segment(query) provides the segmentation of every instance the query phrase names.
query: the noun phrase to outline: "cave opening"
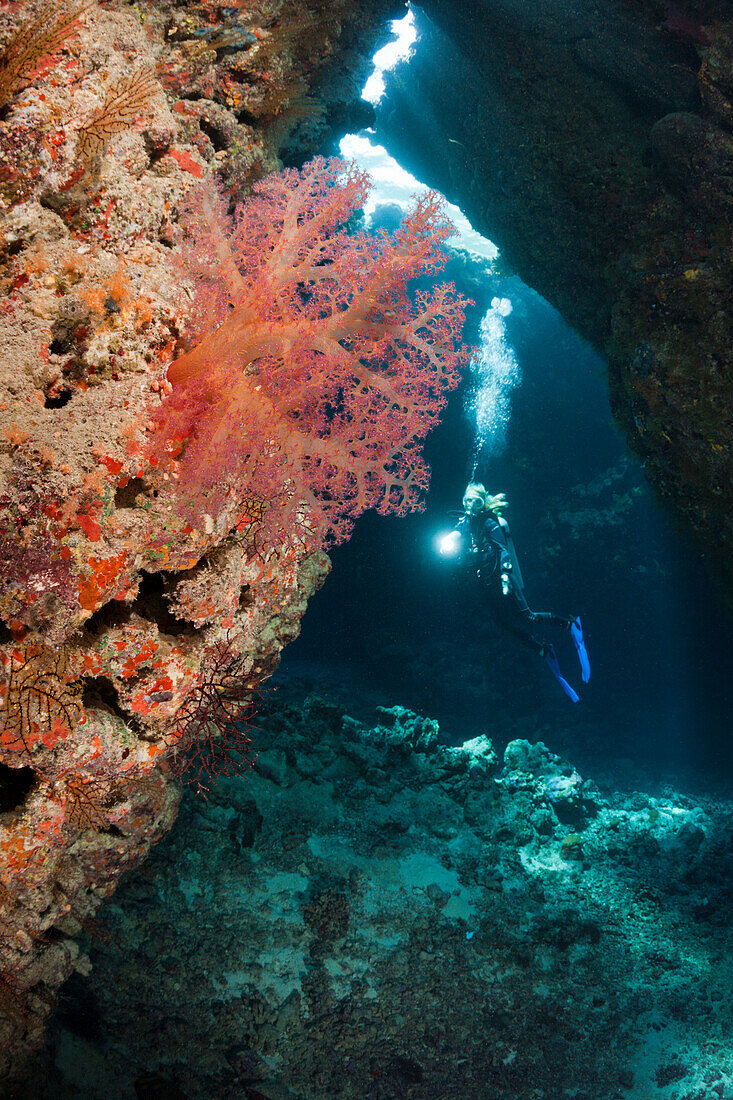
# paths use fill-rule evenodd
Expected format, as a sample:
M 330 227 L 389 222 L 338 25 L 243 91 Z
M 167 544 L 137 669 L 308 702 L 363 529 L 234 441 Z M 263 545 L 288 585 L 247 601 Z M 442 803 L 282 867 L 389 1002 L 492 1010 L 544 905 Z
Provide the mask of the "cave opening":
M 424 513 L 403 518 L 363 516 L 350 543 L 333 551 L 333 573 L 309 606 L 299 638 L 285 650 L 279 676 L 306 675 L 344 691 L 347 683 L 372 698 L 381 693 L 440 719 L 444 737 L 453 744 L 485 730 L 488 713 L 498 743 L 549 729 L 558 748 L 596 766 L 646 770 L 652 777 L 674 774 L 686 782 L 713 781 L 732 754 L 724 733 L 732 704 L 733 628 L 709 571 L 706 555 L 649 486 L 654 470 L 630 452 L 609 406 L 609 361 L 598 349 L 609 321 L 605 311 L 589 305 L 597 270 L 572 309 L 553 269 L 552 253 L 530 268 L 513 236 L 524 215 L 524 234 L 535 232 L 527 219 L 539 193 L 549 206 L 562 200 L 534 180 L 532 194 L 513 188 L 500 169 L 494 177 L 476 167 L 480 140 L 489 151 L 506 108 L 498 99 L 489 118 L 480 108 L 495 91 L 493 67 L 481 73 L 459 44 L 469 36 L 461 13 L 461 33 L 450 40 L 435 14 L 445 9 L 437 3 L 411 6 L 406 18 L 392 24 L 397 42 L 385 51 L 364 93 L 377 112 L 370 128 L 340 138 L 339 152 L 369 170 L 377 186 L 365 214 L 373 231 L 398 225 L 410 194 L 431 185 L 446 195 L 460 235 L 452 241 L 445 275 L 476 303 L 467 316 L 466 341 L 480 348 L 478 366 L 452 397 L 442 423 L 425 445 L 433 475 Z M 473 476 L 509 497 L 509 516 L 532 607 L 582 617 L 595 670 L 581 707 L 571 711 L 545 667 L 492 624 L 435 551 L 437 537 L 453 526 L 466 482 Z M 669 105 L 636 91 L 633 104 L 619 84 L 619 109 L 633 134 Z M 554 636 L 565 676 L 579 678 L 573 648 Z M 473 229 L 470 218 L 497 223 L 503 242 L 501 249 Z M 659 89 L 659 96 L 685 97 L 689 82 Z M 659 52 L 677 64 L 684 51 L 665 41 Z M 578 282 L 583 282 L 590 259 L 579 255 Z M 529 285 L 517 274 L 516 263 L 537 278 Z

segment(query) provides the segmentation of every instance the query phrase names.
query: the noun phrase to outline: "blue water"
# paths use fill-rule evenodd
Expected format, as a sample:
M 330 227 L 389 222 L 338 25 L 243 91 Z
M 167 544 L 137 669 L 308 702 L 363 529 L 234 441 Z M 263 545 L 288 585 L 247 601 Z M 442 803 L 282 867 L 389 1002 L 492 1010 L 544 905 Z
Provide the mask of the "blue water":
M 542 298 L 515 278 L 484 276 L 472 263 L 455 259 L 445 273 L 477 302 L 468 314 L 467 340 L 478 344 L 480 323 L 495 297 L 510 299 L 513 311 L 502 319 L 509 351 L 515 359 L 522 383 L 507 389 L 503 437 L 484 449 L 478 473 L 492 492 L 505 492 L 530 604 L 536 609 L 582 615 L 594 671 L 578 707 L 568 703 L 542 662 L 495 626 L 459 574 L 435 553 L 435 535 L 453 525 L 476 450 L 476 417 L 469 407 L 471 379 L 453 396 L 443 423 L 426 444 L 433 474 L 425 512 L 401 520 L 368 515 L 362 518 L 350 543 L 333 551 L 333 572 L 307 609 L 300 639 L 285 650 L 281 675 L 289 676 L 308 666 L 329 681 L 356 686 L 439 718 L 446 738 L 456 742 L 476 732 L 490 732 L 499 743 L 521 735 L 613 769 L 643 770 L 687 782 L 719 780 L 731 772 L 730 720 L 733 677 L 733 628 L 700 549 L 662 508 L 646 484 L 641 463 L 629 453 L 610 415 L 603 361 Z M 572 647 L 566 639 L 556 639 L 564 675 L 578 686 L 579 674 Z

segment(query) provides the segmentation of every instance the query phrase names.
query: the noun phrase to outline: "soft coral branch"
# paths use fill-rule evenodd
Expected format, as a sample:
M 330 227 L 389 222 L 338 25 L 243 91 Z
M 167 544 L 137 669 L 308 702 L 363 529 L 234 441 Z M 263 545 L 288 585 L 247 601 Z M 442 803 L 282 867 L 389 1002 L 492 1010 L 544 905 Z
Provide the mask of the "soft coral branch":
M 440 199 L 431 192 L 418 200 L 395 234 L 350 232 L 346 225 L 368 196 L 369 178 L 353 165 L 318 158 L 299 172 L 292 170 L 267 177 L 230 220 L 221 199 L 211 188 L 192 198 L 187 217 L 191 238 L 183 256 L 187 271 L 196 277 L 199 289 L 193 313 L 193 346 L 168 369 L 173 392 L 159 411 L 152 451 L 159 460 L 181 451 L 178 486 L 189 510 L 217 514 L 240 499 L 252 497 L 269 502 L 266 523 L 273 539 L 293 529 L 307 504 L 312 535 L 327 542 L 347 537 L 355 515 L 371 507 L 400 514 L 418 507 L 429 477 L 419 447 L 435 421 L 467 352 L 458 346 L 464 318 L 464 300 L 447 283 L 410 301 L 406 286 L 411 279 L 439 271 L 445 263 L 441 245 L 452 229 Z

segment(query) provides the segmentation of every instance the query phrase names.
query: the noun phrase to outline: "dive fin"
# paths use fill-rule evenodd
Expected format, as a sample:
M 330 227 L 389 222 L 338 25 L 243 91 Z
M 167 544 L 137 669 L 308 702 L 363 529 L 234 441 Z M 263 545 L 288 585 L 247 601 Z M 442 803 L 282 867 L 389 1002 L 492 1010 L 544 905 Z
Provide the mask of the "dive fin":
M 576 617 L 571 625 L 571 633 L 576 649 L 581 668 L 581 674 L 583 682 L 588 683 L 590 678 L 591 670 L 588 655 L 585 647 L 581 622 L 580 618 Z
M 562 676 L 558 661 L 553 647 L 549 644 L 545 649 L 544 657 L 553 674 L 567 696 L 574 702 L 579 702 L 579 697 L 572 687 Z

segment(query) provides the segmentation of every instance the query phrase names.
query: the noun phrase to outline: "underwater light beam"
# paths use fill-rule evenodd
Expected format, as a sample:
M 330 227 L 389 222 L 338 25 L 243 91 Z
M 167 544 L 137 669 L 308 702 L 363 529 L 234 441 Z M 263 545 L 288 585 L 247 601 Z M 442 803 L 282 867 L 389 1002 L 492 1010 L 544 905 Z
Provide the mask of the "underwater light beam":
M 481 348 L 472 367 L 473 381 L 466 402 L 468 411 L 475 419 L 474 469 L 481 457 L 496 454 L 503 448 L 510 414 L 509 392 L 520 382 L 521 374 L 516 357 L 507 343 L 504 319 L 512 310 L 511 302 L 505 298 L 495 298 L 480 325 Z M 374 184 L 364 209 L 365 222 L 369 225 L 379 207 L 391 205 L 406 211 L 416 196 L 429 189 L 399 165 L 382 146 L 374 144 L 370 139 L 371 130 L 345 135 L 340 144 L 340 152 L 345 159 L 354 161 L 369 172 Z M 376 106 L 385 92 L 384 74 L 401 62 L 410 60 L 417 37 L 413 13 L 409 11 L 403 19 L 391 21 L 391 29 L 396 38 L 374 54 L 374 70 L 363 89 L 362 98 Z M 456 227 L 456 233 L 445 241 L 447 248 L 465 251 L 475 260 L 489 264 L 498 257 L 498 250 L 493 243 L 474 230 L 469 221 L 458 207 L 446 201 L 446 212 Z M 447 547 L 440 552 L 448 553 Z
M 376 106 L 382 97 L 385 91 L 384 73 L 392 68 L 400 61 L 409 58 L 414 43 L 417 37 L 417 33 L 414 24 L 414 14 L 409 10 L 405 18 L 391 21 L 391 31 L 397 38 L 383 47 L 374 55 L 373 60 L 375 69 L 367 81 L 362 92 L 362 98 Z

